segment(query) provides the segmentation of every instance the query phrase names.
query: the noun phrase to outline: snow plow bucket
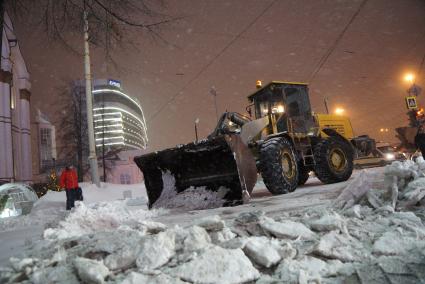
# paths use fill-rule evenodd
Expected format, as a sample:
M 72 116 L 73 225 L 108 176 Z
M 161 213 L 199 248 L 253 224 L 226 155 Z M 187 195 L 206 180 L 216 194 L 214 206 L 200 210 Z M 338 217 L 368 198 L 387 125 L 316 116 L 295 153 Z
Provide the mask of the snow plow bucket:
M 257 178 L 257 174 L 255 160 L 251 152 L 238 135 L 219 135 L 210 139 L 188 144 L 178 147 L 164 150 L 140 156 L 134 158 L 134 161 L 143 173 L 149 202 L 149 208 L 151 208 L 160 196 L 164 188 L 162 174 L 168 172 L 174 176 L 175 180 L 175 190 L 179 193 L 190 187 L 204 187 L 208 190 L 217 191 L 221 187 L 227 188 L 228 190 L 224 197 L 225 201 L 224 206 L 241 205 L 244 191 L 251 193 Z

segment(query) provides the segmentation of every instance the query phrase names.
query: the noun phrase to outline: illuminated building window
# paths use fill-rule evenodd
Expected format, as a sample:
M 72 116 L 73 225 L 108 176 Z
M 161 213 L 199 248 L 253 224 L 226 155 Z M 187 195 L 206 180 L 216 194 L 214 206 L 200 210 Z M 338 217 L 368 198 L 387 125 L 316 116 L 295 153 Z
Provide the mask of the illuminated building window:
M 41 156 L 40 163 L 42 168 L 47 166 L 51 164 L 52 158 L 52 130 L 48 128 L 40 128 L 40 158 Z

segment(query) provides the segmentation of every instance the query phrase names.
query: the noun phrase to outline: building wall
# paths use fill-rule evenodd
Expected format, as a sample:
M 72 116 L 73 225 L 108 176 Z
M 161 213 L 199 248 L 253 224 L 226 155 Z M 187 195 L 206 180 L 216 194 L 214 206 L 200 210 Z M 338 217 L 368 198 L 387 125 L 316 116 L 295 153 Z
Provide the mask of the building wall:
M 2 32 L 0 83 L 0 180 L 26 182 L 32 182 L 32 176 L 31 137 L 30 126 L 30 107 L 31 85 L 29 80 L 30 76 L 27 70 L 25 62 L 20 51 L 18 42 L 9 16 L 5 13 L 4 17 L 5 27 Z
M 119 152 L 118 156 L 119 160 L 115 161 L 111 166 L 110 164 L 110 169 L 107 173 L 107 182 L 117 184 L 130 184 L 139 183 L 143 182 L 143 174 L 134 162 L 133 160 L 135 156 L 141 155 L 144 152 L 140 150 L 131 150 L 127 151 Z M 122 179 L 122 176 L 128 176 L 129 178 L 125 183 Z M 100 168 L 99 172 L 103 175 L 103 168 Z
M 45 182 L 51 169 L 56 165 L 57 154 L 56 153 L 56 132 L 55 127 L 42 112 L 38 109 L 31 125 L 31 132 L 33 136 L 32 143 L 32 154 L 33 182 Z M 50 135 L 47 140 L 43 138 L 43 132 L 47 131 Z

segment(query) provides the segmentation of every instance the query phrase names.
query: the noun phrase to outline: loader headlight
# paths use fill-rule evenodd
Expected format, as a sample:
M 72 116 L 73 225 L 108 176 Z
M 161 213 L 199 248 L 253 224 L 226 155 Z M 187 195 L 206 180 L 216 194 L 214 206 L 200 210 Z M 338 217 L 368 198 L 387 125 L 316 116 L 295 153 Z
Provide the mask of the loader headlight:
M 386 153 L 385 155 L 385 159 L 388 160 L 394 160 L 395 159 L 395 155 L 392 153 Z
M 284 113 L 284 107 L 282 105 L 278 105 L 278 106 L 272 108 L 272 113 Z

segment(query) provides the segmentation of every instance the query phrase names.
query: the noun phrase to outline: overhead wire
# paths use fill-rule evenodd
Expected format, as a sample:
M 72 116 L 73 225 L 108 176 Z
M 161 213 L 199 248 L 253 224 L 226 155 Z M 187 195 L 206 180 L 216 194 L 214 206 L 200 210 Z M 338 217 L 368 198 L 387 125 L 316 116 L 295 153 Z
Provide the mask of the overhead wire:
M 345 26 L 344 28 L 338 36 L 333 44 L 319 61 L 318 66 L 312 73 L 308 81 L 310 83 L 314 80 L 316 76 L 332 54 L 335 50 L 341 40 L 344 36 L 346 32 L 351 25 L 359 14 L 368 1 L 369 0 L 364 0 L 359 6 L 355 13 L 353 15 L 350 20 Z
M 259 14 L 243 29 L 219 51 L 217 55 L 216 55 L 205 65 L 185 84 L 169 99 L 168 98 L 167 102 L 160 106 L 160 108 L 147 119 L 146 122 L 147 124 L 157 117 L 158 114 L 162 112 L 165 108 L 179 96 L 181 95 L 183 90 L 184 90 L 191 84 L 201 76 L 215 61 L 224 53 L 236 42 L 241 38 L 243 34 L 247 32 L 270 8 L 274 5 L 277 0 L 273 0 Z

